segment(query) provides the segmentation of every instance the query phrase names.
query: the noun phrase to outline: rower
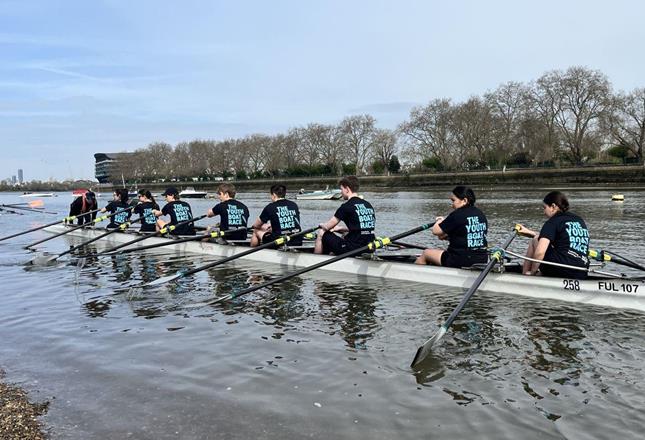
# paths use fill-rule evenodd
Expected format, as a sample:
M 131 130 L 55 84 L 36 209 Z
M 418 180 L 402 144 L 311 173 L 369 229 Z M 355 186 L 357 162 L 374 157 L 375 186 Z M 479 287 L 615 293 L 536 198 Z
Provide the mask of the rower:
M 249 211 L 246 205 L 235 199 L 236 193 L 236 189 L 234 185 L 230 183 L 223 183 L 218 186 L 218 197 L 220 202 L 207 212 L 208 217 L 220 216 L 220 231 L 239 230 L 239 231 L 229 233 L 226 237 L 227 240 L 246 240 L 247 236 L 247 224 L 249 216 Z
M 113 194 L 113 200 L 100 210 L 101 213 L 109 212 L 116 215 L 110 216 L 110 223 L 105 227 L 108 229 L 117 228 L 122 224 L 127 222 L 132 214 L 131 207 L 128 203 L 128 190 L 124 188 L 122 189 L 116 189 Z
M 153 196 L 149 190 L 142 189 L 138 191 L 139 202 L 135 207 L 133 211 L 134 213 L 138 214 L 141 219 L 141 223 L 140 232 L 148 233 L 152 233 L 156 232 L 157 219 L 155 215 L 154 211 L 160 209 Z
M 159 231 L 167 225 L 176 225 L 180 222 L 191 220 L 193 217 L 190 205 L 180 199 L 178 190 L 174 187 L 169 187 L 161 194 L 165 198 L 167 203 L 162 210 L 155 210 L 153 211 L 156 217 L 167 216 L 171 217 L 169 222 L 160 219 L 157 220 L 157 230 Z M 195 235 L 195 230 L 192 223 L 186 223 L 169 232 L 174 235 Z
M 270 197 L 272 201 L 263 210 L 260 215 L 255 221 L 253 225 L 254 230 L 250 245 L 253 247 L 263 244 L 269 243 L 284 235 L 290 235 L 301 231 L 300 224 L 300 216 L 299 209 L 296 203 L 286 199 L 287 187 L 281 184 L 276 184 L 270 187 Z M 302 237 L 295 237 L 288 243 L 293 246 L 302 246 Z
M 475 207 L 476 197 L 472 189 L 465 186 L 457 186 L 452 191 L 450 199 L 453 210 L 447 217 L 437 217 L 431 232 L 442 240 L 448 240 L 449 244 L 446 250 L 433 248 L 425 249 L 414 263 L 424 265 L 430 264 L 432 265 L 458 268 L 471 266 L 475 264 L 487 263 L 488 259 L 486 234 L 488 225 L 486 216 L 479 208 Z
M 521 225 L 518 234 L 533 237 L 529 244 L 526 256 L 534 259 L 588 269 L 589 265 L 588 252 L 590 236 L 584 220 L 576 214 L 569 212 L 569 203 L 567 198 L 562 192 L 552 191 L 545 196 L 543 200 L 544 215 L 548 218 L 539 233 Z M 540 274 L 552 277 L 583 279 L 587 277 L 587 271 L 566 268 L 525 260 L 523 268 L 524 275 L 535 275 Z
M 374 233 L 375 225 L 375 213 L 371 204 L 358 196 L 359 182 L 357 176 L 346 176 L 338 181 L 342 198 L 347 201 L 342 204 L 328 222 L 320 225 L 315 245 L 315 254 L 332 254 L 339 255 L 363 247 L 375 239 Z M 339 226 L 340 221 L 344 222 L 345 226 Z M 344 234 L 341 238 L 337 233 Z
M 95 193 L 89 190 L 73 200 L 70 206 L 69 216 L 76 216 L 78 225 L 89 223 L 96 218 L 96 212 L 89 215 L 79 215 L 81 214 L 97 210 L 98 206 Z

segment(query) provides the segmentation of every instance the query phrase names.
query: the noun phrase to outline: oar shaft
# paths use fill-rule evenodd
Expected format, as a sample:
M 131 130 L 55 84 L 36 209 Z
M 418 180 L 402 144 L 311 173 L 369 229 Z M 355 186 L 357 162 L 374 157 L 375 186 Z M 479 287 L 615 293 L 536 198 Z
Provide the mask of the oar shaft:
M 65 218 L 48 224 L 47 224 L 24 231 L 15 234 L 0 238 L 0 241 L 2 241 L 22 235 L 33 232 L 52 226 L 69 221 L 76 220 L 77 216 L 69 216 Z M 85 215 L 92 214 L 99 211 L 100 209 L 81 214 L 78 216 Z
M 327 259 L 319 263 L 306 267 L 285 275 L 271 279 L 266 282 L 259 285 L 248 288 L 239 292 L 221 297 L 206 303 L 211 304 L 220 302 L 224 300 L 242 296 L 247 294 L 272 285 L 319 268 L 350 257 L 366 252 L 371 252 L 378 248 L 397 240 L 417 233 L 430 228 L 434 224 L 425 224 L 403 233 L 394 236 L 390 238 L 378 239 L 366 245 L 349 252 Z
M 58 254 L 56 258 L 59 258 L 87 245 L 92 243 L 107 236 L 116 232 L 124 231 L 126 229 L 132 224 L 139 222 L 142 219 L 140 218 L 133 221 L 129 221 L 120 225 L 116 228 L 114 228 L 104 233 L 97 236 L 78 245 L 74 246 L 67 250 L 59 254 Z
M 206 239 L 225 237 L 231 233 L 245 229 L 247 228 L 240 228 L 235 230 L 219 231 L 215 231 L 204 234 L 198 235 L 193 237 L 189 237 L 173 240 L 167 242 L 161 243 L 157 243 L 153 244 L 125 250 L 121 251 L 123 253 L 138 251 L 173 245 L 191 241 L 196 241 Z
M 170 232 L 176 229 L 177 227 L 192 223 L 207 217 L 207 215 L 202 215 L 197 217 L 177 223 L 176 225 L 167 225 L 163 228 L 157 232 L 141 236 L 135 239 L 112 248 L 95 255 L 102 255 L 111 254 L 116 251 L 123 248 L 150 238 L 160 236 Z
M 115 211 L 116 212 L 106 215 L 100 216 L 88 223 L 87 223 L 73 227 L 65 231 L 43 239 L 30 244 L 23 248 L 28 249 L 32 247 L 47 241 L 51 240 L 60 236 L 65 235 L 79 229 L 84 228 L 93 224 L 96 224 L 104 220 L 111 218 L 116 215 L 133 209 L 133 207 L 129 208 Z M 81 215 L 86 215 L 92 212 L 88 212 Z

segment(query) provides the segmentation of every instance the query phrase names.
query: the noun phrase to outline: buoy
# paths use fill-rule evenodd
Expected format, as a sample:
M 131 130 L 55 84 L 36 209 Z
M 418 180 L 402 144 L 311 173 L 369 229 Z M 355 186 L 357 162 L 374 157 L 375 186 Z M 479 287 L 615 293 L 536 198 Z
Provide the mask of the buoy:
M 624 201 L 624 195 L 622 194 L 616 194 L 612 195 L 612 201 Z

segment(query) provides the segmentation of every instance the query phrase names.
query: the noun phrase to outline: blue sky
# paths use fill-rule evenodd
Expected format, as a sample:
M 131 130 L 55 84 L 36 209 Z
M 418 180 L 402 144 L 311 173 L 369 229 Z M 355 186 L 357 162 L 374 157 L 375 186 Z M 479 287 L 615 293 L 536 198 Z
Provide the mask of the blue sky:
M 617 90 L 645 86 L 645 59 L 643 55 L 645 3 L 637 1 L 422 1 L 169 1 L 19 1 L 0 1 L 0 122 L 0 180 L 23 168 L 27 179 L 93 178 L 93 153 L 133 150 L 155 141 L 177 142 L 199 138 L 225 139 L 258 132 L 274 133 L 311 122 L 334 123 L 349 115 L 370 112 L 382 127 L 393 128 L 408 117 L 410 108 L 443 96 L 459 101 L 490 90 L 509 80 L 527 82 L 547 71 L 580 64 L 606 73 Z

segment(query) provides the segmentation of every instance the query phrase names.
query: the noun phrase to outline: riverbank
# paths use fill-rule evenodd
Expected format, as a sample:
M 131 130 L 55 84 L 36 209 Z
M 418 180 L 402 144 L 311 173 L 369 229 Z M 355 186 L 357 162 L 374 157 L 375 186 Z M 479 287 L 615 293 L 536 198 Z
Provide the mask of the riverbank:
M 46 438 L 42 425 L 39 421 L 38 418 L 47 412 L 49 402 L 41 403 L 30 403 L 26 392 L 18 387 L 4 383 L 4 372 L 0 369 L 0 439 L 5 440 L 40 440 Z
M 494 186 L 498 189 L 515 189 L 519 186 L 537 188 L 559 186 L 567 188 L 574 187 L 579 188 L 605 186 L 645 186 L 645 167 L 641 165 L 623 165 L 619 166 L 606 166 L 559 168 L 517 168 L 502 170 L 489 170 L 458 172 L 441 172 L 417 174 L 376 175 L 360 176 L 362 190 L 412 190 L 426 188 L 450 186 L 463 184 L 481 188 Z M 264 190 L 277 182 L 285 183 L 291 190 L 302 189 L 319 189 L 328 185 L 333 188 L 337 183 L 338 176 L 318 176 L 316 177 L 248 179 L 230 181 L 240 190 Z M 221 181 L 174 181 L 139 184 L 138 186 L 148 188 L 156 191 L 171 185 L 181 188 L 192 186 L 196 189 L 211 191 L 216 189 Z M 112 185 L 101 185 L 99 190 L 107 192 L 112 189 Z

